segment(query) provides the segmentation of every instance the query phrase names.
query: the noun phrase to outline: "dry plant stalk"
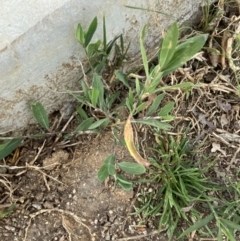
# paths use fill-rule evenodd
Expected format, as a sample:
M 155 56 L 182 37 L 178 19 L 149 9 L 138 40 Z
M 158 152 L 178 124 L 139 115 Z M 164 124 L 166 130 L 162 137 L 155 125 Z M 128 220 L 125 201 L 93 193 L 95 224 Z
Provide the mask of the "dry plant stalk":
M 147 160 L 142 157 L 137 150 L 134 144 L 134 138 L 133 131 L 131 123 L 131 115 L 130 115 L 127 120 L 124 129 L 124 138 L 128 149 L 131 155 L 137 163 L 138 163 L 144 166 L 148 167 L 150 164 Z

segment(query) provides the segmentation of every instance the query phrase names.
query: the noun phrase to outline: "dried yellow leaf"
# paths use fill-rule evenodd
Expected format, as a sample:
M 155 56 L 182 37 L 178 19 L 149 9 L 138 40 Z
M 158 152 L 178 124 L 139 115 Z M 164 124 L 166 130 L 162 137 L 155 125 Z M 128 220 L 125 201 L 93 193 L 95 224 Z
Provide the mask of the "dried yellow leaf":
M 133 157 L 136 162 L 144 166 L 149 166 L 150 164 L 147 160 L 142 157 L 136 149 L 134 143 L 134 138 L 133 131 L 131 123 L 131 116 L 129 116 L 126 122 L 124 129 L 124 137 L 126 145 L 132 157 Z

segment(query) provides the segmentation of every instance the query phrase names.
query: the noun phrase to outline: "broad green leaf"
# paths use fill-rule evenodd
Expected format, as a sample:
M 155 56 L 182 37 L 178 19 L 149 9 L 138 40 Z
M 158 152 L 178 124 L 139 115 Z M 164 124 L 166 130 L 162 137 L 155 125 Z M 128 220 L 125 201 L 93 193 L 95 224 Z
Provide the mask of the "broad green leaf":
M 90 100 L 91 100 L 91 104 L 95 107 L 97 106 L 99 95 L 99 91 L 98 89 L 93 87 L 92 89 L 88 91 Z
M 15 207 L 14 203 L 13 205 L 12 203 L 7 209 L 7 210 L 1 212 L 3 213 L 0 213 L 0 219 L 4 218 L 5 217 L 11 213 Z
M 150 116 L 150 115 L 154 114 L 154 113 L 158 108 L 161 103 L 162 99 L 165 97 L 165 93 L 161 93 L 163 94 L 158 95 L 154 100 L 147 113 L 146 112 L 146 116 Z
M 88 57 L 92 57 L 95 53 L 96 54 L 101 44 L 101 42 L 99 39 L 98 41 L 94 43 L 90 43 L 87 48 L 87 53 Z
M 146 168 L 144 166 L 137 163 L 124 162 L 120 162 L 119 164 L 118 162 L 118 167 L 119 165 L 120 169 L 127 173 L 132 174 L 142 174 L 146 172 Z
M 84 120 L 88 118 L 88 116 L 85 111 L 84 111 L 82 107 L 78 106 L 77 105 L 76 109 L 78 113 Z
M 132 190 L 133 186 L 132 183 L 124 179 L 120 174 L 116 174 L 117 182 L 124 190 Z
M 84 34 L 85 35 L 84 31 L 81 25 L 82 24 L 78 24 L 76 31 L 76 35 L 75 33 L 76 38 L 83 47 L 85 39 L 85 38 Z
M 84 46 L 86 48 L 90 42 L 97 28 L 97 23 L 98 25 L 97 21 L 97 17 L 95 17 L 91 23 L 85 35 L 85 39 Z
M 116 174 L 116 178 L 123 183 L 130 184 L 128 183 L 132 183 L 130 182 L 123 177 L 122 175 L 118 174 Z
M 159 64 L 161 68 L 165 68 L 163 67 L 166 66 L 171 59 L 175 51 L 175 49 L 177 45 L 179 34 L 177 23 L 174 23 L 169 29 L 166 34 L 162 42 L 162 44 L 159 55 Z
M 123 83 L 126 87 L 130 88 L 130 86 L 126 80 L 124 75 L 118 71 L 115 71 L 114 73 L 117 79 Z
M 169 129 L 173 127 L 170 124 L 162 122 L 158 120 L 154 119 L 146 119 L 142 120 L 135 120 L 136 124 L 137 123 L 148 125 L 153 126 L 160 129 L 165 130 L 169 130 Z
M 160 70 L 163 72 L 163 76 L 164 76 L 179 68 L 180 67 L 194 56 L 204 45 L 208 37 L 208 34 L 203 34 L 189 39 L 185 42 L 177 47 L 175 52 L 168 64 L 162 69 Z
M 146 51 L 144 45 L 144 38 L 146 34 L 146 25 L 145 25 L 142 30 L 140 38 L 140 47 L 142 58 L 143 63 L 145 72 L 147 78 L 148 80 L 149 74 L 149 69 L 147 57 Z
M 160 110 L 159 115 L 160 116 L 164 116 L 168 115 L 171 110 L 172 112 L 172 110 L 174 106 L 174 102 L 170 102 L 168 103 Z
M 106 165 L 108 169 L 108 173 L 111 175 L 114 175 L 116 173 L 115 170 L 115 156 L 113 155 L 111 155 L 107 157 L 104 162 L 104 165 Z
M 101 183 L 102 182 L 109 176 L 108 167 L 105 163 L 104 165 L 102 165 L 97 174 L 98 179 Z
M 89 129 L 89 128 L 92 124 L 94 120 L 94 118 L 92 117 L 90 118 L 89 118 L 85 120 L 76 128 L 75 132 L 85 131 Z
M 178 238 L 179 239 L 192 232 L 196 230 L 198 230 L 208 224 L 213 218 L 214 217 L 213 214 L 211 214 L 209 215 L 203 219 L 200 220 L 190 227 L 183 232 Z
M 20 144 L 22 142 L 23 138 L 15 138 L 17 139 L 12 139 L 8 141 L 7 141 L 0 145 L 0 160 L 1 160 L 10 154 L 11 154 L 11 152 L 17 148 Z
M 50 130 L 49 126 L 49 122 L 47 113 L 45 109 L 41 103 L 37 102 L 33 104 L 32 103 L 31 110 L 32 108 L 32 112 L 34 116 L 37 121 L 41 126 L 49 131 Z
M 104 126 L 104 128 L 108 125 L 109 121 L 109 118 L 106 118 L 98 120 L 89 126 L 88 129 L 91 130 L 95 129 L 102 125 Z
M 118 184 L 126 191 L 132 190 L 133 188 L 133 187 L 132 183 L 124 183 L 119 180 L 118 179 Z

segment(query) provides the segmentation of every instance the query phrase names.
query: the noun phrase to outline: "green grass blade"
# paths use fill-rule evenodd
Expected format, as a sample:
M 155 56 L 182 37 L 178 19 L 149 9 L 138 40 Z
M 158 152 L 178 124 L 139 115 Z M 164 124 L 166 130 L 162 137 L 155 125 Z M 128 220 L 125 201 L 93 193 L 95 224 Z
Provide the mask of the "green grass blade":
M 166 34 L 162 42 L 162 45 L 159 54 L 159 63 L 161 68 L 164 68 L 168 63 L 171 59 L 175 51 L 175 49 L 177 45 L 179 34 L 177 23 L 174 23 L 169 29 Z
M 98 95 L 98 99 L 99 105 L 101 109 L 104 109 L 105 105 L 104 96 L 104 86 L 100 77 L 98 74 L 94 73 L 93 78 L 92 87 L 98 90 L 99 94 Z
M 190 233 L 203 227 L 212 220 L 214 216 L 212 215 L 214 214 L 211 214 L 209 215 L 203 219 L 200 220 L 190 227 L 183 232 L 178 238 L 179 239 Z
M 85 120 L 76 128 L 75 132 L 85 131 L 88 130 L 88 129 L 92 124 L 94 120 L 94 118 L 92 117 L 90 118 L 89 118 Z
M 46 111 L 44 107 L 41 103 L 37 102 L 33 104 L 32 104 L 31 108 L 33 115 L 37 121 L 41 126 L 49 131 L 50 130 L 48 116 Z
M 168 103 L 160 110 L 159 115 L 160 116 L 165 116 L 169 114 L 169 112 L 171 112 L 174 107 L 174 102 L 170 102 Z
M 223 224 L 227 226 L 232 229 L 240 231 L 240 225 L 237 224 L 229 220 L 221 218 L 219 218 Z
M 103 49 L 105 53 L 107 50 L 107 42 L 106 29 L 106 25 L 105 16 L 103 16 Z
M 99 95 L 99 91 L 98 89 L 93 87 L 92 89 L 88 91 L 90 100 L 91 100 L 91 104 L 95 107 L 97 106 Z
M 95 129 L 101 126 L 105 127 L 104 128 L 108 125 L 109 121 L 109 118 L 106 118 L 98 120 L 95 122 L 90 126 L 89 127 L 88 129 L 91 130 Z
M 143 63 L 145 72 L 147 78 L 148 80 L 149 74 L 149 69 L 147 57 L 146 51 L 144 45 L 144 38 L 146 34 L 146 25 L 145 25 L 142 30 L 140 38 L 140 47 L 142 58 Z
M 22 142 L 23 138 L 15 138 L 17 139 L 12 139 L 0 145 L 0 160 L 1 160 L 10 154 L 11 154 L 11 152 L 17 148 L 20 144 Z

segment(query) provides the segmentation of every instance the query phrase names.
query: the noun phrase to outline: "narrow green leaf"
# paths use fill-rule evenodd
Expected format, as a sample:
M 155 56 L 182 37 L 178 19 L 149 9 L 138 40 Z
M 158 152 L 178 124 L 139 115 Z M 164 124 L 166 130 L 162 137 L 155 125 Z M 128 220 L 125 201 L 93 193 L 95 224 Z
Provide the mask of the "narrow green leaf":
M 162 121 L 163 120 L 170 121 L 174 120 L 174 116 L 168 115 L 164 116 L 161 116 Z
M 166 34 L 162 42 L 162 44 L 159 55 L 159 64 L 161 68 L 165 68 L 163 67 L 166 66 L 171 59 L 175 51 L 175 49 L 177 45 L 179 34 L 177 23 L 175 22 L 169 29 Z
M 95 17 L 91 23 L 85 35 L 85 38 L 84 47 L 87 47 L 91 40 L 97 28 L 97 23 L 98 25 L 97 21 L 97 17 Z
M 78 106 L 77 105 L 76 109 L 78 113 L 84 120 L 88 118 L 88 116 L 85 111 L 84 111 L 82 107 Z
M 8 210 L 6 210 L 1 213 L 0 214 L 0 219 L 4 218 L 5 217 L 11 213 L 15 207 L 15 204 L 11 204 L 7 209 Z
M 97 106 L 99 95 L 99 91 L 98 89 L 93 87 L 92 89 L 88 91 L 90 100 L 91 100 L 91 104 L 95 107 Z
M 0 160 L 1 160 L 9 155 L 14 150 L 19 146 L 23 139 L 24 138 L 15 138 L 17 139 L 12 139 L 7 141 L 0 145 Z
M 47 113 L 45 109 L 41 103 L 37 102 L 33 104 L 32 105 L 31 107 L 33 115 L 37 121 L 41 126 L 49 131 L 50 130 L 49 126 L 49 122 Z
M 185 42 L 177 47 L 175 52 L 168 64 L 167 66 L 160 70 L 163 72 L 163 76 L 164 76 L 179 68 L 180 67 L 194 56 L 204 45 L 208 37 L 208 34 L 203 34 L 189 39 Z
M 109 43 L 107 45 L 107 47 L 106 54 L 109 55 L 114 45 L 114 44 L 121 35 L 116 36 L 113 40 L 109 41 Z
M 154 114 L 154 113 L 158 108 L 161 103 L 162 99 L 165 97 L 165 93 L 161 93 L 163 94 L 158 95 L 154 100 L 147 113 L 146 112 L 146 116 L 150 116 L 150 115 Z
M 84 45 L 84 41 L 85 39 L 84 35 L 85 35 L 84 31 L 81 25 L 82 24 L 78 24 L 75 35 L 76 38 L 82 46 Z
M 136 91 L 137 95 L 139 96 L 141 91 L 139 79 L 137 78 L 135 79 Z
M 85 81 L 81 81 L 81 86 L 84 93 L 84 96 L 88 96 L 88 93 L 89 89 L 86 84 Z
M 118 71 L 116 71 L 114 72 L 117 79 L 123 83 L 126 87 L 130 88 L 130 86 L 126 80 L 124 75 Z
M 99 104 L 100 108 L 104 109 L 105 105 L 104 98 L 104 86 L 102 81 L 99 75 L 95 73 L 94 72 L 93 78 L 92 87 L 98 90 L 99 92 Z
M 111 155 L 107 157 L 104 162 L 104 165 L 106 165 L 108 169 L 108 173 L 111 175 L 114 175 L 116 173 L 115 170 L 115 156 L 113 155 Z
M 156 93 L 161 92 L 166 90 L 177 89 L 177 88 L 186 89 L 192 88 L 194 85 L 192 82 L 184 82 L 182 83 L 170 86 L 165 86 L 157 89 L 152 93 Z
M 238 225 L 238 224 L 226 219 L 220 218 L 221 222 L 227 226 L 229 227 L 227 228 L 229 228 L 240 231 L 240 225 Z
M 160 110 L 159 115 L 160 116 L 164 116 L 168 115 L 171 110 L 172 112 L 172 110 L 174 106 L 174 102 L 170 102 L 168 103 Z
M 144 102 L 140 104 L 136 109 L 134 113 L 134 115 L 140 112 L 145 109 L 145 108 L 147 104 L 147 102 Z
M 146 24 L 142 30 L 140 38 L 140 47 L 142 58 L 143 63 L 145 72 L 147 78 L 148 80 L 149 74 L 149 70 L 147 56 L 146 51 L 144 45 L 144 38 L 146 34 Z
M 85 131 L 89 129 L 89 128 L 92 124 L 94 120 L 94 118 L 92 117 L 90 118 L 89 118 L 85 120 L 76 128 L 75 132 Z
M 142 120 L 135 120 L 136 124 L 137 123 L 148 125 L 153 126 L 160 129 L 165 130 L 169 130 L 169 129 L 173 127 L 170 124 L 162 122 L 158 120 L 154 119 L 146 119 Z
M 107 44 L 106 29 L 106 25 L 105 16 L 103 16 L 103 49 L 105 53 L 107 50 Z
M 97 174 L 97 177 L 100 182 L 103 182 L 109 175 L 108 168 L 106 164 L 105 164 L 103 165 L 102 165 Z
M 200 220 L 190 227 L 183 232 L 178 238 L 179 239 L 192 232 L 196 230 L 198 230 L 206 225 L 208 224 L 206 223 L 209 223 L 213 218 L 214 217 L 213 214 L 211 214 L 209 215 L 203 219 Z
M 115 92 L 114 94 L 110 95 L 107 96 L 106 104 L 108 109 L 110 109 L 115 101 L 119 96 L 120 95 L 120 91 Z
M 104 128 L 108 125 L 109 121 L 109 118 L 106 118 L 98 120 L 89 126 L 88 129 L 91 130 L 98 128 L 100 126 L 106 126 Z
M 124 162 L 120 162 L 119 164 L 118 162 L 118 167 L 119 165 L 120 169 L 127 173 L 132 174 L 142 174 L 146 172 L 146 170 L 144 166 L 137 163 Z

